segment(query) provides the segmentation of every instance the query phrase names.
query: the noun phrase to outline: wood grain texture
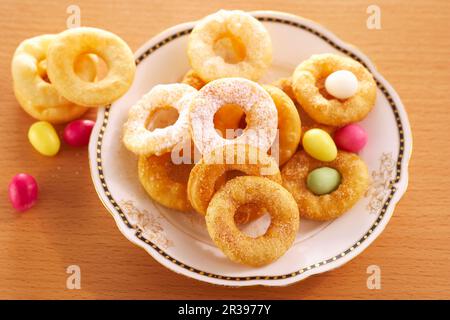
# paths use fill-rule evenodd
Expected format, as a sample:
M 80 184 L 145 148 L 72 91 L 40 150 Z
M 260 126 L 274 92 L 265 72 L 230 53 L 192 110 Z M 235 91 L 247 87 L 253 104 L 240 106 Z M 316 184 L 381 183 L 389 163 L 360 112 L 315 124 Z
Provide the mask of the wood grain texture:
M 74 149 L 64 146 L 55 158 L 46 158 L 37 154 L 28 143 L 26 133 L 33 120 L 22 111 L 13 95 L 10 72 L 10 61 L 15 48 L 23 39 L 43 33 L 57 33 L 65 28 L 67 16 L 66 9 L 74 1 L 25 1 L 3 0 L 0 4 L 0 21 L 1 39 L 0 64 L 3 78 L 0 82 L 1 115 L 0 120 L 0 240 L 0 298 L 67 299 L 90 298 L 214 298 L 259 299 L 402 298 L 450 298 L 450 208 L 450 165 L 450 141 L 448 137 L 450 76 L 450 1 L 375 1 L 382 11 L 382 30 L 366 29 L 367 8 L 371 1 L 277 1 L 273 0 L 181 1 L 75 1 L 81 8 L 82 25 L 104 28 L 121 35 L 134 50 L 155 34 L 175 24 L 199 18 L 220 8 L 249 10 L 268 9 L 290 12 L 319 22 L 347 41 L 356 45 L 372 59 L 380 71 L 396 89 L 406 106 L 414 134 L 414 147 L 410 167 L 410 186 L 383 234 L 362 254 L 341 268 L 284 288 L 227 288 L 199 282 L 171 272 L 124 238 L 99 200 L 91 183 L 86 149 Z M 20 171 L 35 175 L 40 187 L 40 199 L 36 207 L 23 214 L 14 213 L 7 198 L 7 185 L 12 176 Z M 66 267 L 72 264 L 80 265 L 82 271 L 81 290 L 66 290 Z M 373 264 L 380 266 L 382 274 L 382 290 L 368 290 L 366 268 Z M 95 117 L 94 110 L 88 116 Z

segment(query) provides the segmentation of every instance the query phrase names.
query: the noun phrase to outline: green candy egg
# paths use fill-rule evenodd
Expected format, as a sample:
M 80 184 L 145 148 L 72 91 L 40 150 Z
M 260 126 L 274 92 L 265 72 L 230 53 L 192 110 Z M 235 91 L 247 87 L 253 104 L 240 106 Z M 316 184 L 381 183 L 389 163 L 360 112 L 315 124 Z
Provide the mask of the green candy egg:
M 317 195 L 322 195 L 330 193 L 338 188 L 341 181 L 341 177 L 340 173 L 336 170 L 332 168 L 326 167 L 322 167 L 314 170 L 309 173 L 307 177 L 307 188 L 313 193 Z

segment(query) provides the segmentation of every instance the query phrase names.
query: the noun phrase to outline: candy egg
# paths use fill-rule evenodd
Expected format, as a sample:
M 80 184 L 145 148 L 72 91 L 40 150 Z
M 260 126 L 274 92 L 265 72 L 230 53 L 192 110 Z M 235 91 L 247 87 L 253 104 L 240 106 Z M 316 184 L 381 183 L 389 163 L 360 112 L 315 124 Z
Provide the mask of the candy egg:
M 95 124 L 95 122 L 91 120 L 83 120 L 79 119 L 81 120 L 76 120 L 69 123 L 64 129 L 63 138 L 66 143 L 72 146 L 78 147 L 87 145 L 89 143 L 89 139 L 93 128 Z
M 338 148 L 351 152 L 358 152 L 363 149 L 367 142 L 367 134 L 363 128 L 356 124 L 349 124 L 337 130 L 334 134 L 334 140 Z
M 313 170 L 308 174 L 307 179 L 307 188 L 312 192 L 317 195 L 322 195 L 330 193 L 335 190 L 336 190 L 340 183 L 341 179 L 341 175 L 336 169 L 327 167 L 322 167 Z
M 40 153 L 46 156 L 53 156 L 57 154 L 59 150 L 60 146 L 60 140 L 53 126 L 49 123 L 45 121 L 38 121 L 32 125 L 29 129 L 28 134 L 28 138 L 33 147 Z
M 11 181 L 8 188 L 9 194 L 9 198 L 14 208 L 19 211 L 24 211 L 32 207 L 36 202 L 38 194 L 38 186 L 36 181 L 30 174 L 21 173 L 14 176 Z
M 358 86 L 358 80 L 355 75 L 351 72 L 346 70 L 340 70 L 330 74 L 325 81 L 325 88 L 328 93 L 335 97 L 339 99 L 346 99 L 351 97 L 357 92 Z
M 336 158 L 337 154 L 337 149 L 335 144 L 333 140 L 329 134 L 325 131 L 321 129 L 316 128 L 306 131 L 303 137 L 302 142 L 304 150 L 311 156 L 316 159 L 322 161 L 332 161 Z

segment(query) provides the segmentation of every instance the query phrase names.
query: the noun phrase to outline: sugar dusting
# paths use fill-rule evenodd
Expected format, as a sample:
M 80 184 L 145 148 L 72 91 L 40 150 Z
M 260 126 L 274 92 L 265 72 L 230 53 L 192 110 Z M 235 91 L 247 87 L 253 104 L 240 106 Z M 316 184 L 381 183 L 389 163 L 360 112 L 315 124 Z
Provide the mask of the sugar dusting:
M 195 144 L 202 154 L 208 153 L 217 147 L 230 144 L 243 143 L 257 147 L 262 150 L 267 151 L 272 144 L 276 136 L 277 128 L 277 111 L 273 101 L 268 93 L 260 86 L 256 83 L 246 79 L 240 78 L 226 78 L 213 81 L 209 83 L 200 90 L 198 95 L 192 101 L 190 117 L 192 135 Z M 235 104 L 240 106 L 247 115 L 247 122 L 248 126 L 244 131 L 242 135 L 233 140 L 225 139 L 219 136 L 214 127 L 214 114 L 225 104 Z
M 126 147 L 131 151 L 140 155 L 153 154 L 160 155 L 171 150 L 177 144 L 190 137 L 189 130 L 189 106 L 193 98 L 196 94 L 197 90 L 186 84 L 166 84 L 155 86 L 134 105 L 130 108 L 128 120 L 124 126 L 124 135 L 123 140 Z M 179 116 L 176 122 L 170 126 L 149 131 L 146 127 L 147 118 L 156 110 L 166 106 L 170 106 L 178 110 Z

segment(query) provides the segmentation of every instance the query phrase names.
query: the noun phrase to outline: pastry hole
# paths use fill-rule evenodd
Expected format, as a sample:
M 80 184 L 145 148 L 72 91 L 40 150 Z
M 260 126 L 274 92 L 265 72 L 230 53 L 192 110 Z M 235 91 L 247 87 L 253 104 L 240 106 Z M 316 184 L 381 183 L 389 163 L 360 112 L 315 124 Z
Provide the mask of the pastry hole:
M 231 64 L 235 64 L 240 62 L 244 60 L 246 56 L 246 48 L 244 44 L 241 39 L 230 34 L 225 34 L 217 39 L 214 43 L 213 49 L 216 55 L 222 57 L 225 62 Z
M 94 54 L 85 53 L 81 55 L 76 58 L 73 67 L 75 74 L 82 80 L 88 82 L 92 82 L 101 80 L 105 77 L 108 71 L 108 67 L 105 61 L 100 57 Z
M 97 56 L 97 66 L 96 71 L 97 69 L 97 74 L 96 81 L 99 81 L 105 78 L 107 74 L 109 69 L 107 63 L 102 58 Z
M 177 120 L 179 116 L 178 110 L 176 108 L 169 106 L 165 106 L 160 108 L 159 108 L 149 115 L 146 121 L 145 127 L 150 131 L 167 127 L 174 124 Z
M 240 136 L 243 132 L 247 126 L 246 117 L 245 113 L 241 107 L 235 104 L 226 104 L 221 107 L 214 115 L 214 126 L 217 132 L 223 137 L 230 140 L 234 139 Z
M 317 89 L 318 87 L 319 92 L 325 99 L 330 100 L 336 99 L 335 97 L 328 93 L 328 92 L 325 87 L 325 83 L 327 76 L 326 76 L 318 79 L 317 78 L 316 85 Z
M 37 65 L 37 71 L 39 75 L 42 80 L 48 83 L 51 83 L 48 77 L 47 70 L 47 63 L 46 59 L 39 61 Z
M 248 236 L 252 238 L 256 238 L 264 235 L 267 231 L 271 223 L 271 215 L 263 208 L 261 208 L 256 204 L 249 203 L 251 204 L 241 205 L 236 211 L 235 218 L 235 222 L 239 230 Z

